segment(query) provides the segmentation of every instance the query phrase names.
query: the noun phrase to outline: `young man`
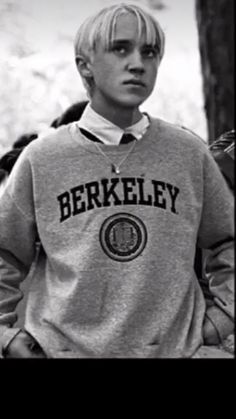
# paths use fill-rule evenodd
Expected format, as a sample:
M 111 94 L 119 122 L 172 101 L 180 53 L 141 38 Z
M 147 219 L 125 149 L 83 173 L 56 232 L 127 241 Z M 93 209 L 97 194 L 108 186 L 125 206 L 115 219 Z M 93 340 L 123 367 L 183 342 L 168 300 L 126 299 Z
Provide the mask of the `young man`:
M 164 50 L 164 34 L 158 23 L 139 7 L 122 4 L 106 8 L 86 21 L 79 29 L 75 43 L 76 64 L 90 96 L 90 103 L 86 108 L 79 123 L 72 123 L 30 144 L 20 156 L 11 174 L 0 204 L 0 254 L 10 266 L 14 266 L 14 275 L 5 268 L 1 280 L 1 343 L 5 357 L 142 358 L 186 358 L 197 357 L 202 344 L 216 344 L 233 330 L 233 205 L 232 198 L 217 166 L 206 147 L 198 137 L 168 123 L 141 113 L 139 107 L 152 92 Z M 215 297 L 215 304 L 206 311 L 205 301 L 193 268 L 196 242 L 201 246 L 213 250 L 207 266 L 211 290 Z M 16 319 L 15 308 L 21 296 L 19 285 L 34 262 L 35 268 L 28 300 L 24 331 L 12 327 Z M 39 239 L 41 244 L 38 256 L 35 261 L 35 243 Z

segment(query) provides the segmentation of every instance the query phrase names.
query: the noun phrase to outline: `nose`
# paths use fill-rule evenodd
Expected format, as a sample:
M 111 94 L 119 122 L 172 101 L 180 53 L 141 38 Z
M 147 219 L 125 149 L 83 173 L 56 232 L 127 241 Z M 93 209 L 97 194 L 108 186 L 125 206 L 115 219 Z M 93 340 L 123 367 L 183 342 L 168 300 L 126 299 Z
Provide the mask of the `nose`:
M 130 56 L 129 55 L 129 59 L 128 68 L 130 72 L 142 74 L 144 71 L 144 65 L 143 61 L 142 56 L 139 50 L 134 50 Z

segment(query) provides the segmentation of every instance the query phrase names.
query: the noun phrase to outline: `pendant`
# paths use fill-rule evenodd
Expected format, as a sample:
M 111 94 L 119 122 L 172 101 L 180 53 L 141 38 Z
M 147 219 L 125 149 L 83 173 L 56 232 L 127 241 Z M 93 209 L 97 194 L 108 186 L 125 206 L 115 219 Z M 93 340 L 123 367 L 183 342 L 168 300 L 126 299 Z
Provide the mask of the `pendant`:
M 120 174 L 120 170 L 118 166 L 117 168 L 113 163 L 111 169 L 112 169 L 112 173 Z

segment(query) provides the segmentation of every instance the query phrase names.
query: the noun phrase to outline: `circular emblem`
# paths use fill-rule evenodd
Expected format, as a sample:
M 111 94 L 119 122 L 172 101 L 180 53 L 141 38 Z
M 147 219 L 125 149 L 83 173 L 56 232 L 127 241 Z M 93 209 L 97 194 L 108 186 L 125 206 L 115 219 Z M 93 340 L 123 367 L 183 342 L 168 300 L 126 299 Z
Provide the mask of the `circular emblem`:
M 100 231 L 100 239 L 101 245 L 105 253 L 112 259 L 123 262 L 132 260 L 138 256 L 143 250 L 147 241 L 147 233 L 145 225 L 138 217 L 125 213 L 119 213 L 108 218 L 103 224 Z

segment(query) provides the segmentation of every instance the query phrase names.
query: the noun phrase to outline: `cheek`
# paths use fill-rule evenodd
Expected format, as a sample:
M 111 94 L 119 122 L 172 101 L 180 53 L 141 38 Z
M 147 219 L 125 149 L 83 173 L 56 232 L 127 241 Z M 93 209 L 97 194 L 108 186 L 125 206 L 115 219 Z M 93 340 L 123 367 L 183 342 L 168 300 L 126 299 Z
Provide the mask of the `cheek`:
M 106 55 L 102 57 L 100 56 L 96 56 L 93 61 L 93 70 L 94 78 L 104 79 L 107 78 L 109 79 L 112 78 L 120 72 L 121 64 L 120 60 L 117 60 L 115 56 L 110 55 Z
M 108 63 L 103 63 L 98 66 L 95 69 L 94 74 L 93 72 L 94 76 L 95 83 L 99 83 L 97 84 L 103 83 L 103 87 L 111 83 L 115 84 L 116 81 L 119 73 L 118 66 Z
M 155 83 L 158 72 L 158 67 L 155 65 L 151 65 L 147 72 L 149 76 L 148 79 L 149 77 L 150 84 Z
M 150 63 L 150 67 L 149 70 L 151 74 L 152 77 L 156 77 L 158 70 L 159 65 L 156 64 L 158 63 Z

